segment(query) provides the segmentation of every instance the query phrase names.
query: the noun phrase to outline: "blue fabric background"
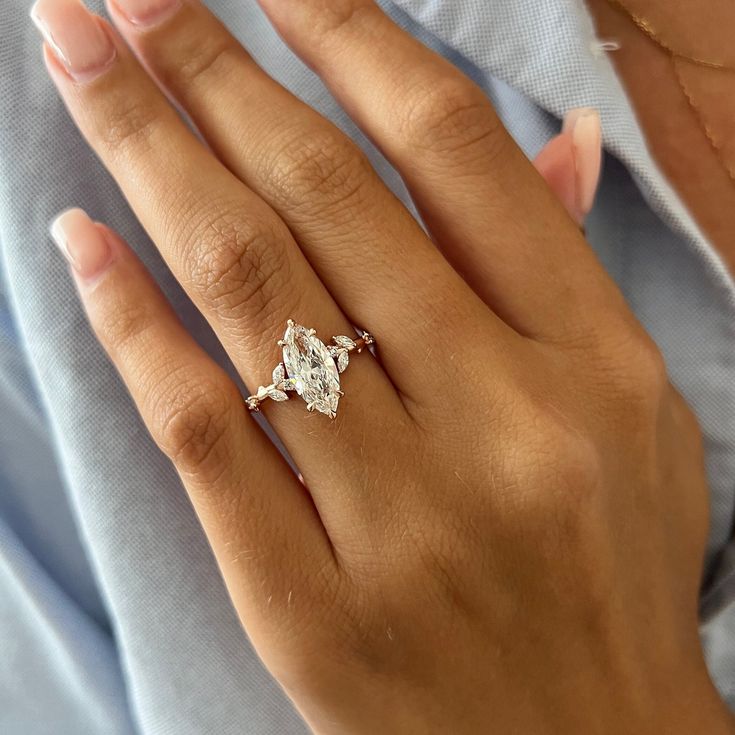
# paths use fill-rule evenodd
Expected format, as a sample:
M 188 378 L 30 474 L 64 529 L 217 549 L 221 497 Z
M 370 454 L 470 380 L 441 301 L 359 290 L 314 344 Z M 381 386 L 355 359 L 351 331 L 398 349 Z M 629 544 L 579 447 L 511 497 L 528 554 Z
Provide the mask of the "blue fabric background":
M 213 559 L 175 473 L 150 441 L 122 385 L 90 333 L 61 256 L 48 243 L 47 224 L 60 209 L 79 205 L 120 232 L 142 256 L 187 324 L 213 353 L 224 359 L 213 338 L 169 274 L 112 181 L 76 132 L 44 71 L 26 0 L 0 0 L 0 587 L 0 732 L 10 735 L 204 735 L 278 735 L 306 732 L 297 714 L 257 659 L 235 618 Z M 652 163 L 631 109 L 607 59 L 598 53 L 590 19 L 577 0 L 384 0 L 385 8 L 412 32 L 453 60 L 483 85 L 521 146 L 532 156 L 559 129 L 558 119 L 568 108 L 590 104 L 602 110 L 608 154 L 600 195 L 587 227 L 591 243 L 665 353 L 672 378 L 697 411 L 705 431 L 713 513 L 702 629 L 710 667 L 723 694 L 735 705 L 735 555 L 730 545 L 735 489 L 735 288 L 725 269 Z M 399 178 L 351 123 L 311 72 L 283 46 L 252 0 L 212 0 L 211 6 L 271 74 L 339 124 L 364 147 L 389 185 L 406 200 Z

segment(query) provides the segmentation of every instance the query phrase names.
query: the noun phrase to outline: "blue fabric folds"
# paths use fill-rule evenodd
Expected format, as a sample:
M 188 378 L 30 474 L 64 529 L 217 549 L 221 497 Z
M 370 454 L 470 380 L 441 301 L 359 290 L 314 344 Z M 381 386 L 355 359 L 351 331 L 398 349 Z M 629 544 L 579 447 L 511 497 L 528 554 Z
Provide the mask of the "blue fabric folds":
M 149 439 L 120 381 L 91 334 L 62 259 L 49 243 L 47 228 L 52 216 L 65 207 L 80 206 L 121 233 L 139 252 L 188 326 L 218 356 L 215 341 L 171 277 L 107 173 L 80 138 L 44 71 L 26 1 L 1 0 L 0 27 L 0 394 L 0 732 L 10 735 L 280 735 L 307 732 L 293 707 L 263 667 L 236 620 L 208 546 L 174 472 Z M 558 131 L 560 116 L 572 106 L 591 105 L 602 110 L 608 154 L 600 196 L 587 226 L 591 243 L 666 356 L 672 378 L 698 413 L 705 431 L 713 515 L 707 562 L 709 585 L 703 599 L 703 637 L 710 667 L 723 694 L 735 705 L 735 554 L 731 547 L 735 478 L 735 289 L 721 262 L 653 164 L 628 102 L 607 59 L 594 52 L 594 30 L 580 0 L 385 0 L 384 6 L 402 25 L 467 71 L 486 89 L 509 129 L 530 156 Z M 283 45 L 254 4 L 212 0 L 211 6 L 270 73 L 347 131 L 366 151 L 387 183 L 407 202 L 400 180 L 324 89 L 319 80 Z

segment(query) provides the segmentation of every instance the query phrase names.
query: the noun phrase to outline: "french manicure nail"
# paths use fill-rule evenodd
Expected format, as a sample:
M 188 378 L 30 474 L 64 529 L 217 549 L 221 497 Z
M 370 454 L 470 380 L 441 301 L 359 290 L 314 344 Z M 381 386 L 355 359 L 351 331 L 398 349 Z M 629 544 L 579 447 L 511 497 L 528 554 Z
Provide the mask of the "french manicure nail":
M 580 108 L 569 111 L 564 121 L 563 131 L 571 134 L 575 161 L 577 190 L 576 195 L 577 207 L 582 218 L 588 214 L 592 207 L 598 186 L 601 168 L 601 122 L 599 114 L 594 108 Z
M 176 12 L 181 5 L 181 0 L 112 0 L 117 9 L 134 25 L 146 29 L 158 25 Z
M 92 14 L 77 0 L 37 0 L 33 6 L 30 13 L 32 20 L 41 33 L 46 43 L 71 77 L 78 81 L 88 81 L 100 75 L 114 60 L 116 53 L 115 48 L 110 38 L 100 25 L 97 17 Z
M 52 238 L 74 270 L 82 280 L 86 281 L 97 277 L 102 274 L 112 260 L 112 253 L 109 243 L 100 230 L 82 209 L 70 209 L 57 216 L 50 228 Z

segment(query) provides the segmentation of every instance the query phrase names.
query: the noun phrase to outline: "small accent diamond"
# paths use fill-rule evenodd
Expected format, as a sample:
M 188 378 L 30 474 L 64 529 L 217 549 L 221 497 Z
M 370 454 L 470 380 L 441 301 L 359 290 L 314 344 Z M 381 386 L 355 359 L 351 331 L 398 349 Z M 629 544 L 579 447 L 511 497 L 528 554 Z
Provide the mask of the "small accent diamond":
M 273 387 L 269 387 L 267 394 L 271 399 L 278 402 L 288 400 L 288 395 L 283 391 L 277 388 Z
M 283 363 L 279 363 L 273 371 L 272 376 L 272 380 L 274 385 L 280 384 L 284 379 L 286 375 L 285 370 Z
M 354 340 L 346 336 L 334 336 L 334 341 L 338 346 L 348 350 L 354 349 L 357 346 Z

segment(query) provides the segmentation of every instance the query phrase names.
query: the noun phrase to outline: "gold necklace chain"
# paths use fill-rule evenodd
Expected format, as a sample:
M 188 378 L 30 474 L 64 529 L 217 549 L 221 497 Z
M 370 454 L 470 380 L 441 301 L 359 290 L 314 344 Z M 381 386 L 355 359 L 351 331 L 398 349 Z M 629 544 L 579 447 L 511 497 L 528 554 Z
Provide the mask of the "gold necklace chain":
M 607 0 L 609 5 L 621 12 L 645 34 L 648 38 L 669 55 L 671 60 L 675 79 L 690 108 L 695 116 L 702 131 L 713 151 L 716 158 L 731 180 L 735 184 L 735 166 L 731 165 L 712 131 L 705 115 L 701 109 L 696 103 L 692 91 L 682 75 L 680 66 L 683 61 L 714 71 L 735 73 L 735 68 L 727 64 L 699 58 L 678 52 L 661 35 L 646 18 L 637 15 L 631 11 L 622 0 Z
M 623 0 L 607 0 L 608 4 L 616 8 L 629 18 L 640 30 L 660 47 L 671 55 L 699 66 L 717 70 L 728 71 L 735 72 L 735 67 L 729 65 L 724 63 L 699 58 L 682 53 L 671 47 L 670 45 L 646 18 L 637 15 L 630 10 L 625 4 Z

